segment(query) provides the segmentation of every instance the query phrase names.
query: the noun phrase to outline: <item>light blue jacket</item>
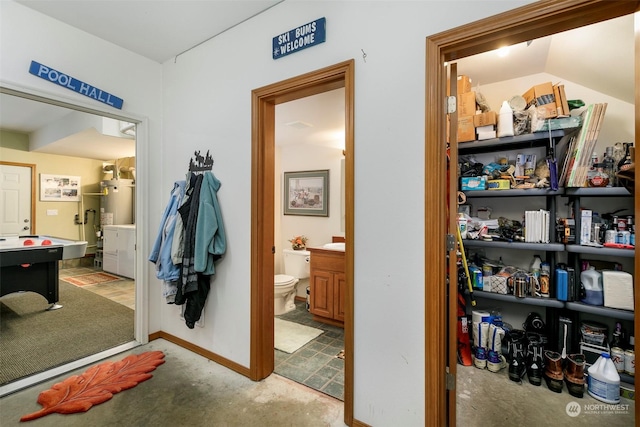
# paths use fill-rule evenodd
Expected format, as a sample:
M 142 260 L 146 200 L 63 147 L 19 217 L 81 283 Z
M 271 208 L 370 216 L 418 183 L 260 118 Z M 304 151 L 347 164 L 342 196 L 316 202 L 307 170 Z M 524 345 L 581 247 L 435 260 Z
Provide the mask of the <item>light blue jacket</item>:
M 170 199 L 163 214 L 157 237 L 148 260 L 156 264 L 156 277 L 166 282 L 171 281 L 175 281 L 179 279 L 179 266 L 173 264 L 171 257 L 171 249 L 176 222 L 177 210 L 184 196 L 186 180 L 176 181 L 170 195 Z
M 194 257 L 195 257 L 194 264 L 195 271 L 207 275 L 215 274 L 215 268 L 214 261 L 219 260 L 226 250 L 226 236 L 221 213 L 220 207 L 217 196 L 217 192 L 222 184 L 212 173 L 208 171 L 204 173 L 202 185 L 200 191 L 198 214 L 197 218 Z

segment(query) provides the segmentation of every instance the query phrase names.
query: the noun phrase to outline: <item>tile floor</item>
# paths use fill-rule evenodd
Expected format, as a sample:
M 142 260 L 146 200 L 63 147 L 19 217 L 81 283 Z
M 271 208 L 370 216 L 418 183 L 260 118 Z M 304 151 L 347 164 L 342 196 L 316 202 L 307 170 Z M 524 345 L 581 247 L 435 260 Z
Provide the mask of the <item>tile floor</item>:
M 123 277 L 122 280 L 91 285 L 82 286 L 82 288 L 124 305 L 135 310 L 135 281 L 131 279 Z M 104 271 L 101 268 L 95 267 L 70 266 L 62 264 L 59 271 L 59 278 L 63 280 L 67 277 Z
M 341 400 L 344 400 L 344 360 L 338 356 L 344 348 L 344 329 L 315 321 L 307 310 L 305 301 L 296 301 L 296 310 L 277 317 L 290 321 L 320 329 L 325 332 L 296 351 L 291 354 L 275 349 L 275 373 Z

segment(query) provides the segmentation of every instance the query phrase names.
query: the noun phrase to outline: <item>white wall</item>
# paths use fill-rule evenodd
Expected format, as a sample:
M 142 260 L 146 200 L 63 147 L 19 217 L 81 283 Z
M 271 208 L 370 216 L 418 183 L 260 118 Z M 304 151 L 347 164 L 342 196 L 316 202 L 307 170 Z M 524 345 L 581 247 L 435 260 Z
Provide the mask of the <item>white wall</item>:
M 190 331 L 175 321 L 174 307 L 161 307 L 162 329 L 246 366 L 249 362 L 250 304 L 250 260 L 251 90 L 355 57 L 355 313 L 355 419 L 377 426 L 394 425 L 424 425 L 424 194 L 424 89 L 425 36 L 525 4 L 521 2 L 329 2 L 288 0 L 185 54 L 164 64 L 164 129 L 163 178 L 158 186 L 169 189 L 173 181 L 184 175 L 189 155 L 195 150 L 211 149 L 215 162 L 213 171 L 223 183 L 219 195 L 229 242 L 228 251 L 221 263 L 207 305 L 205 328 Z M 327 42 L 275 61 L 271 57 L 271 38 L 279 34 L 323 16 L 327 19 Z

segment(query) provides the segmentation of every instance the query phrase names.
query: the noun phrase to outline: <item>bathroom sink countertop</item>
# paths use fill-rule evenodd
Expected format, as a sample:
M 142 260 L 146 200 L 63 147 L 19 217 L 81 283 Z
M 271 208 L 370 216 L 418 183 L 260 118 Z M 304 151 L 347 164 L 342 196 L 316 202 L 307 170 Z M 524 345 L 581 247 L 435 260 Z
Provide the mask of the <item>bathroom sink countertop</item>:
M 333 243 L 327 243 L 321 246 L 309 248 L 310 249 L 329 250 L 336 251 L 340 251 L 344 252 L 345 250 L 345 243 L 343 242 L 337 242 Z

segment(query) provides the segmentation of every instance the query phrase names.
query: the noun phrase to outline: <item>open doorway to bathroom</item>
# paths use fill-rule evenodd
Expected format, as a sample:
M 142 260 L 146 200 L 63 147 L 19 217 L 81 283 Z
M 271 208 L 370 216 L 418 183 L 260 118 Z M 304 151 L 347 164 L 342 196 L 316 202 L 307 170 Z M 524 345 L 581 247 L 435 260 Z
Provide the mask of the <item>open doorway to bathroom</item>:
M 102 257 L 98 256 L 101 200 L 100 181 L 113 179 L 114 168 L 105 168 L 105 164 L 127 167 L 126 172 L 118 166 L 120 178 L 135 177 L 136 134 L 119 135 L 122 117 L 21 91 L 0 87 L 0 103 L 5 114 L 0 117 L 1 169 L 26 165 L 32 170 L 28 185 L 19 188 L 20 198 L 30 201 L 31 213 L 28 222 L 20 217 L 21 231 L 15 231 L 3 226 L 3 234 L 11 236 L 50 236 L 76 242 L 86 242 L 86 250 L 76 255 L 64 255 L 59 262 L 59 303 L 63 308 L 46 312 L 47 300 L 34 292 L 17 292 L 5 295 L 0 302 L 2 330 L 9 333 L 2 333 L 0 361 L 4 369 L 0 384 L 0 395 L 8 394 L 137 345 L 134 319 L 141 314 L 136 310 L 135 267 L 135 253 L 129 253 L 131 270 L 125 274 L 102 271 Z M 73 177 L 79 177 L 80 190 L 76 200 L 57 200 L 55 191 L 46 192 L 48 182 L 52 180 L 73 196 Z M 135 202 L 132 194 L 131 199 L 132 223 Z M 42 144 L 37 149 L 33 149 L 32 140 Z M 46 132 L 53 127 L 59 132 Z M 128 123 L 133 131 L 137 125 Z M 136 245 L 134 231 L 132 245 Z M 27 222 L 31 228 L 22 227 Z
M 276 105 L 275 128 L 275 270 L 277 282 L 275 297 L 275 373 L 341 400 L 344 398 L 344 330 L 342 325 L 323 322 L 312 314 L 307 303 L 313 296 L 310 291 L 310 264 L 314 255 L 306 250 L 294 250 L 296 236 L 304 236 L 306 247 L 321 247 L 325 244 L 344 237 L 344 155 L 345 89 L 340 88 Z M 327 205 L 321 206 L 303 190 L 305 181 L 298 181 L 298 177 L 309 175 L 326 172 L 327 183 L 321 196 L 326 196 Z M 302 205 L 308 196 L 310 206 L 322 212 L 326 211 L 326 215 L 300 214 L 288 205 L 292 194 L 301 195 L 293 204 Z M 294 190 L 294 183 L 300 183 L 300 190 Z M 310 186 L 316 182 L 311 177 Z M 294 288 L 289 284 L 293 278 Z M 320 287 L 328 286 L 323 281 Z
M 353 198 L 354 178 L 353 135 L 354 61 L 351 60 L 254 90 L 252 96 L 252 237 L 251 278 L 252 299 L 251 312 L 251 343 L 250 378 L 259 380 L 271 374 L 274 370 L 274 256 L 282 242 L 275 243 L 276 209 L 275 205 L 276 171 L 276 141 L 275 129 L 276 105 L 344 88 L 344 177 L 345 220 L 344 235 L 346 242 L 345 250 L 346 304 L 344 326 L 344 403 L 345 423 L 351 424 L 353 419 L 353 232 Z M 294 236 L 282 236 L 284 241 Z

